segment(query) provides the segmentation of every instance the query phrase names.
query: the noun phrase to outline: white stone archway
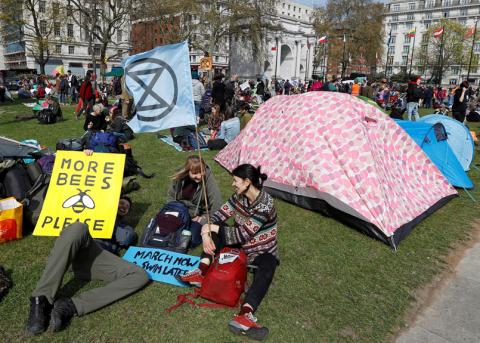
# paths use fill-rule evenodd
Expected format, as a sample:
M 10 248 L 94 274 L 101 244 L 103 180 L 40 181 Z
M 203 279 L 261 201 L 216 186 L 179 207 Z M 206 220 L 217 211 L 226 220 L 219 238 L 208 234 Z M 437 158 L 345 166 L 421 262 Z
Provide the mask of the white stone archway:
M 279 70 L 278 75 L 280 78 L 289 79 L 295 74 L 294 71 L 294 57 L 293 50 L 287 45 L 285 44 L 281 46 L 280 51 L 280 57 Z

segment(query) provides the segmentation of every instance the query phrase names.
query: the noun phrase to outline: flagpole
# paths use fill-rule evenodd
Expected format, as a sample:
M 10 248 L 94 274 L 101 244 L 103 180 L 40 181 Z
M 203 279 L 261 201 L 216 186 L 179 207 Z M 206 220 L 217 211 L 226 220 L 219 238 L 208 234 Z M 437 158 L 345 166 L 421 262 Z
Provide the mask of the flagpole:
M 275 63 L 275 81 L 277 81 L 277 72 L 278 56 L 278 37 L 275 37 L 276 42 L 276 46 Z
M 198 126 L 196 123 L 195 128 L 197 144 L 198 154 L 200 161 L 201 183 L 202 181 L 202 191 L 204 198 L 206 210 L 206 214 L 208 227 L 209 228 L 208 232 L 209 236 L 211 236 L 211 232 L 210 225 L 211 225 L 209 213 L 209 207 L 207 193 L 205 179 L 205 171 L 203 167 L 203 162 L 200 145 L 199 142 L 199 135 Z
M 385 72 L 385 79 L 388 79 L 387 75 L 388 61 L 388 55 L 389 45 L 391 41 L 391 36 L 392 30 L 390 30 L 389 35 L 389 37 L 387 41 L 387 51 L 386 55 Z
M 326 56 L 327 49 L 326 46 L 328 43 L 328 39 L 327 42 L 324 43 L 324 48 L 323 65 L 323 80 L 325 83 L 327 79 L 327 75 Z
M 410 62 L 409 74 L 409 78 L 410 80 L 411 75 L 413 59 L 414 55 L 415 44 L 416 36 L 416 27 L 415 29 L 415 33 L 414 37 L 412 50 Z
M 439 71 L 439 84 L 440 86 L 442 82 L 443 72 L 443 67 L 444 59 L 443 55 L 444 45 L 445 30 L 445 26 L 443 24 L 442 28 L 443 30 L 441 40 L 441 45 L 440 56 L 441 60 Z
M 471 66 L 473 55 L 474 46 L 475 42 L 477 27 L 478 21 L 479 19 L 478 16 L 475 22 L 474 34 L 473 35 L 471 48 L 469 62 L 467 73 L 467 81 L 469 80 L 470 74 Z
M 345 32 L 343 34 L 343 49 L 342 66 L 341 78 L 342 80 L 344 79 L 346 63 L 345 58 L 346 39 Z

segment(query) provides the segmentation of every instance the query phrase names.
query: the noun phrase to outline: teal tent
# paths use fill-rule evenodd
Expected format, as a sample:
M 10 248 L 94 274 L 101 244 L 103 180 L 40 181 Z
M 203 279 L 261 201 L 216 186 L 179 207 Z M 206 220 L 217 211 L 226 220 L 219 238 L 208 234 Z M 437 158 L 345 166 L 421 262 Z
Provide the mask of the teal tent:
M 115 77 L 115 76 L 119 77 L 124 75 L 124 71 L 123 67 L 112 67 L 111 71 L 108 72 L 104 74 L 104 76 L 109 77 Z

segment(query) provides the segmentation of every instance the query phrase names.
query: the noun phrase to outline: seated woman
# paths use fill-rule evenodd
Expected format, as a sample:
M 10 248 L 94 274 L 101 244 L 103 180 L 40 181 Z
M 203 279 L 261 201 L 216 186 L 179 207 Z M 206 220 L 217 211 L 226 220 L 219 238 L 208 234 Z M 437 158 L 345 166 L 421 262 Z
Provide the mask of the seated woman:
M 208 127 L 210 131 L 211 137 L 211 139 L 215 139 L 220 129 L 221 123 L 222 123 L 224 119 L 224 115 L 220 111 L 220 105 L 215 104 L 211 109 L 211 113 L 208 118 Z
M 202 168 L 204 174 L 206 191 L 209 211 L 212 213 L 220 209 L 222 202 L 220 190 L 216 181 L 209 167 L 197 156 L 192 155 L 187 158 L 185 165 L 172 176 L 172 180 L 167 197 L 167 202 L 178 201 L 183 203 L 188 209 L 192 222 L 190 228 L 192 234 L 191 247 L 194 247 L 202 243 L 200 232 L 203 224 L 207 223 L 206 212 L 207 208 L 203 192 L 202 173 Z
M 226 120 L 222 121 L 220 127 L 219 133 L 217 134 L 216 139 L 210 139 L 208 142 L 208 148 L 211 150 L 218 150 L 222 149 L 236 137 L 240 132 L 240 119 L 237 117 L 227 117 Z
M 86 115 L 85 122 L 83 127 L 86 132 L 88 130 L 93 131 L 105 131 L 107 128 L 106 114 L 103 111 L 103 107 L 101 104 L 97 104 L 93 106 L 93 112 L 90 113 Z
M 202 236 L 204 253 L 201 254 L 200 267 L 178 278 L 182 281 L 200 287 L 214 255 L 224 246 L 241 246 L 247 255 L 249 264 L 257 267 L 252 284 L 246 293 L 240 312 L 229 323 L 230 330 L 239 335 L 246 335 L 252 339 L 263 340 L 268 334 L 268 329 L 259 325 L 253 315 L 267 292 L 272 280 L 279 261 L 277 243 L 277 216 L 272 197 L 262 189 L 263 183 L 268 177 L 260 172 L 260 167 L 256 168 L 249 164 L 244 164 L 235 168 L 232 172 L 235 192 L 221 208 L 210 217 L 213 223 L 204 225 L 201 232 Z M 224 223 L 232 216 L 236 219 L 232 228 Z

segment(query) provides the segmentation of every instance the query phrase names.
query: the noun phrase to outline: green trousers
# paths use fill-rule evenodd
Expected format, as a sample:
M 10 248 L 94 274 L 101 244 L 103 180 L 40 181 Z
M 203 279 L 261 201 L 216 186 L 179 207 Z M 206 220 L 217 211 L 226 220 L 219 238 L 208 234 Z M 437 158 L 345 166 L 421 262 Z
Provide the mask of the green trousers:
M 56 294 L 61 284 L 66 271 L 71 266 L 76 278 L 83 280 L 101 280 L 108 283 L 103 287 L 92 289 L 72 298 L 79 316 L 96 310 L 114 302 L 135 292 L 140 289 L 148 283 L 148 276 L 144 270 L 138 266 L 128 262 L 98 246 L 90 235 L 87 224 L 77 222 L 62 230 L 51 252 L 42 276 L 31 296 L 45 296 L 52 305 Z

